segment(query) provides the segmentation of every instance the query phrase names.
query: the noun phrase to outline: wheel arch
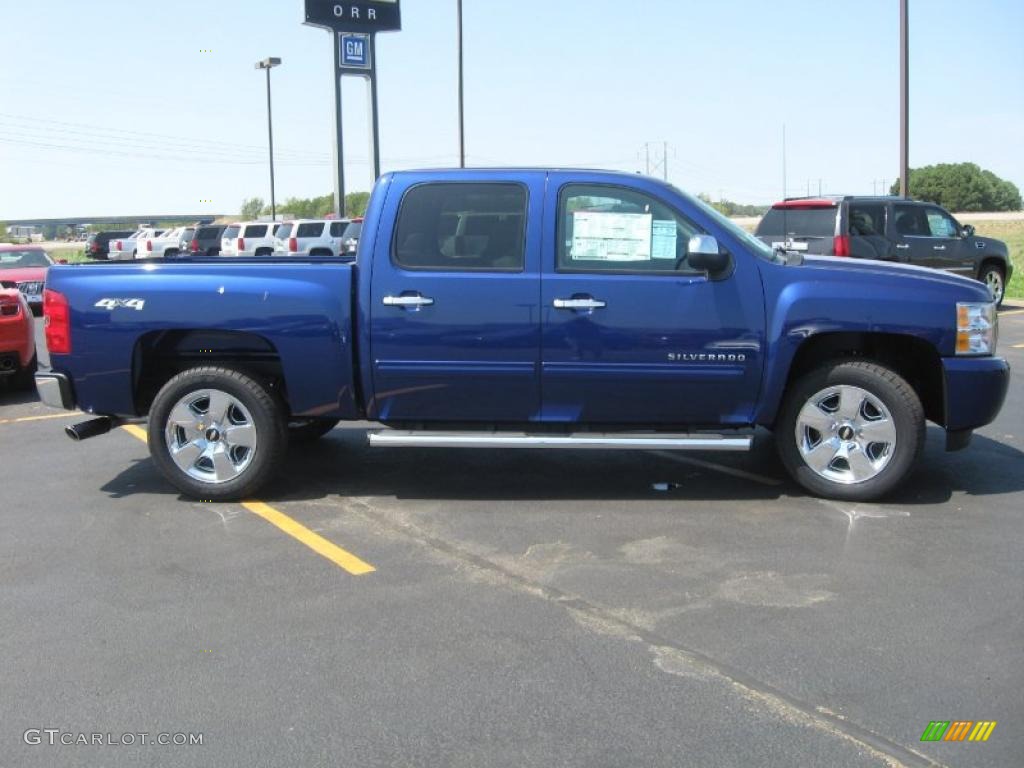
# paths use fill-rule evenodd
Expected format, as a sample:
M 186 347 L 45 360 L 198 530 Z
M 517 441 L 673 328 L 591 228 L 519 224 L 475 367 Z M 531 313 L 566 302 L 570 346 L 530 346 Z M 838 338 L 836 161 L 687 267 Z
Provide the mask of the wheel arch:
M 136 414 L 147 414 L 158 391 L 175 375 L 191 368 L 202 366 L 220 366 L 235 369 L 264 382 L 288 406 L 287 388 L 280 356 L 273 342 L 258 334 L 248 332 L 207 329 L 176 329 L 149 332 L 139 338 L 134 349 L 132 363 L 132 387 Z
M 871 360 L 892 369 L 909 383 L 920 399 L 927 419 L 939 425 L 945 425 L 945 380 L 941 358 L 934 346 L 921 338 L 905 334 L 869 332 L 831 332 L 813 335 L 804 340 L 796 350 L 787 372 L 785 384 L 775 403 L 765 404 L 760 421 L 774 427 L 783 399 L 797 380 L 810 371 L 828 363 L 845 360 Z

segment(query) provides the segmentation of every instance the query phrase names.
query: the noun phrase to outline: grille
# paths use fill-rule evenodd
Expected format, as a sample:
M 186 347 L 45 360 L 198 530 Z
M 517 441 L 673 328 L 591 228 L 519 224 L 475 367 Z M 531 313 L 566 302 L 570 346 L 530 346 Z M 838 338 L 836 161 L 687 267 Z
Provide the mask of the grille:
M 43 281 L 27 281 L 18 283 L 18 289 L 25 295 L 41 295 L 43 288 Z

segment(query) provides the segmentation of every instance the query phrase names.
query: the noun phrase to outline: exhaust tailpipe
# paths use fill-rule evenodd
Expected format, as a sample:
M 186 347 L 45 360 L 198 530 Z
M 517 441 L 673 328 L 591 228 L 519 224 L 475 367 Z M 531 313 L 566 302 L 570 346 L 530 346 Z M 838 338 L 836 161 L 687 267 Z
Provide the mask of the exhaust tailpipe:
M 99 417 L 90 420 L 71 425 L 65 427 L 65 432 L 73 441 L 79 441 L 108 433 L 111 429 L 113 425 L 112 420 L 108 417 Z
M 4 371 L 8 371 L 13 370 L 14 366 L 14 361 L 9 358 L 3 358 L 0 362 L 0 370 Z

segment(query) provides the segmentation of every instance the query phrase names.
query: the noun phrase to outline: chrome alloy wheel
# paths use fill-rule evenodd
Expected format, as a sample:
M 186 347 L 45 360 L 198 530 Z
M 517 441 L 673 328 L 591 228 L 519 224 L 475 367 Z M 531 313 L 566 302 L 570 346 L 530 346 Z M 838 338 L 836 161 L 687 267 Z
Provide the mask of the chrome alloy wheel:
M 830 481 L 848 485 L 865 482 L 877 476 L 888 464 L 893 457 L 896 446 L 896 428 L 891 413 L 878 398 L 866 390 L 852 385 L 838 385 L 821 390 L 808 399 L 797 416 L 795 436 L 801 457 L 816 474 Z
M 191 392 L 180 399 L 170 411 L 165 428 L 165 439 L 170 456 L 180 470 L 192 478 L 204 483 L 221 484 L 237 478 L 252 462 L 258 443 L 255 425 L 251 414 L 237 398 L 223 391 L 214 389 L 204 389 Z
M 990 269 L 985 276 L 985 283 L 989 290 L 993 301 L 998 304 L 1002 299 L 1004 291 L 1003 278 L 1000 272 L 996 269 Z

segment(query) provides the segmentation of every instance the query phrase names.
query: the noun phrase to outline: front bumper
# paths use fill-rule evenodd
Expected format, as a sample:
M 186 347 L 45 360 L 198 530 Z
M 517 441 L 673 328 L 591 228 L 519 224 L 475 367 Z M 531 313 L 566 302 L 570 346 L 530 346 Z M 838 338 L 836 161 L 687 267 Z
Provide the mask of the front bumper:
M 60 409 L 76 410 L 76 403 L 71 382 L 64 374 L 49 372 L 35 374 L 36 387 L 41 400 L 47 406 Z
M 997 416 L 1004 402 L 1010 379 L 1010 366 L 1004 357 L 961 357 L 957 358 L 943 358 L 945 385 L 945 427 L 948 432 L 971 430 L 991 423 Z

